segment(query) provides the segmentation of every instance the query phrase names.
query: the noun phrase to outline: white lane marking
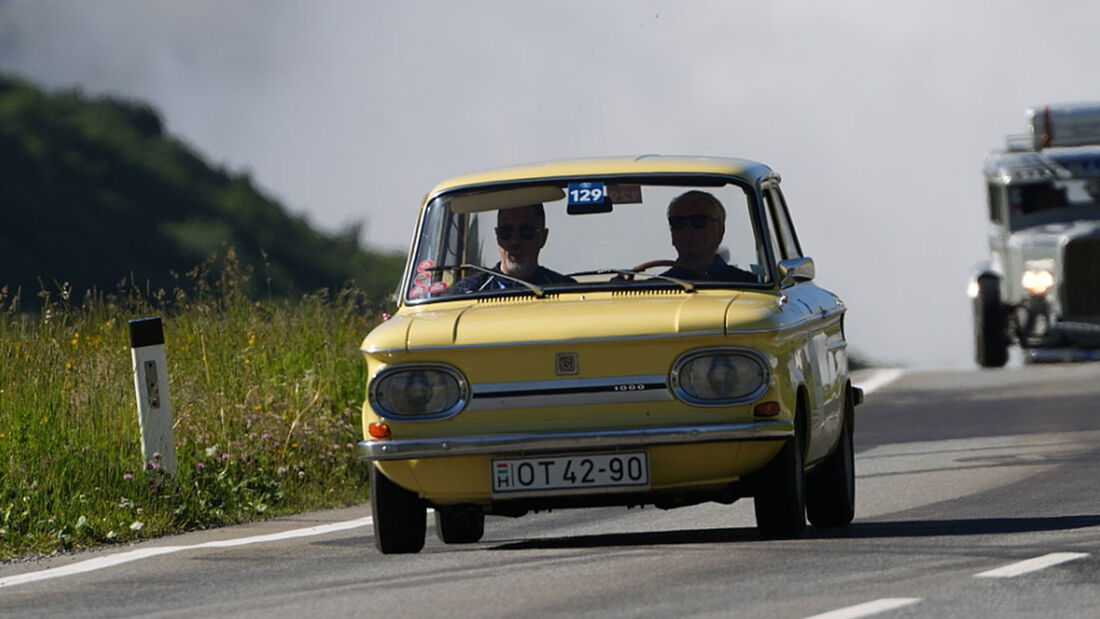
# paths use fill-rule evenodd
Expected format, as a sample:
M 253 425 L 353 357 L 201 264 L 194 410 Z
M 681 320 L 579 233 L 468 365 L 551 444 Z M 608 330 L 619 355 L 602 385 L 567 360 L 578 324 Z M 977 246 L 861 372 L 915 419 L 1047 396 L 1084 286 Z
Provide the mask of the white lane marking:
M 1065 552 L 1061 553 L 1052 553 L 1031 559 L 1011 564 L 998 568 L 976 574 L 975 577 L 1001 578 L 1013 577 L 1043 569 L 1066 562 L 1089 557 L 1089 553 L 1074 553 Z
M 923 598 L 883 598 L 877 600 L 808 617 L 805 619 L 853 619 L 865 617 L 919 603 Z
M 257 536 L 207 542 L 185 546 L 167 546 L 139 549 L 87 560 L 65 566 L 0 578 L 0 587 L 12 586 L 89 572 L 103 569 L 156 556 L 190 550 L 209 548 L 224 548 L 325 534 L 344 530 L 372 525 L 372 517 L 365 518 Z
M 898 368 L 888 368 L 884 369 L 873 370 L 869 376 L 858 381 L 854 386 L 862 388 L 865 394 L 869 394 L 891 383 L 904 375 L 905 370 Z

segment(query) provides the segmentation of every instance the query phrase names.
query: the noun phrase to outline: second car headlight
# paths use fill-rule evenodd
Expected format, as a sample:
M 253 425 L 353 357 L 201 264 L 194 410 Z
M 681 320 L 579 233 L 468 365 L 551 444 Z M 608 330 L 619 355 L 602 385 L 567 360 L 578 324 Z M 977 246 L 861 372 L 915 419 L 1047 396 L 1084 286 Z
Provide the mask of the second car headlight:
M 1054 276 L 1049 270 L 1043 269 L 1033 268 L 1025 271 L 1022 276 L 1021 281 L 1022 287 L 1032 294 L 1038 296 L 1046 294 L 1054 285 Z
M 391 366 L 380 371 L 371 382 L 369 396 L 372 407 L 383 417 L 438 418 L 453 415 L 462 409 L 467 398 L 467 385 L 463 376 L 456 369 L 440 364 L 409 366 Z
M 767 365 L 757 354 L 742 349 L 715 349 L 694 352 L 681 357 L 674 365 L 671 375 L 672 388 L 680 398 L 692 404 L 718 406 L 753 400 L 766 389 L 770 377 Z

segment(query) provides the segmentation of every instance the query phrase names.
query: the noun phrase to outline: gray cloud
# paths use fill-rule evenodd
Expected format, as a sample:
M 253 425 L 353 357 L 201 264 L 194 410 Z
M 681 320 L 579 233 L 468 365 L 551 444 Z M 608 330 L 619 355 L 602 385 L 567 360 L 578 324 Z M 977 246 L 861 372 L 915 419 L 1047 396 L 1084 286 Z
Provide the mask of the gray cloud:
M 731 2 L 347 2 L 191 1 L 184 3 L 108 0 L 95 2 L 12 0 L 0 5 L 0 69 L 21 73 L 46 85 L 146 99 L 163 111 L 168 127 L 217 163 L 250 171 L 263 188 L 326 229 L 365 219 L 366 241 L 377 247 L 406 248 L 420 197 L 441 178 L 497 165 L 562 157 L 644 153 L 734 155 L 762 160 L 779 170 L 806 250 L 818 261 L 820 282 L 843 296 L 851 308 L 847 327 L 854 347 L 877 358 L 924 364 L 970 364 L 971 348 L 969 305 L 963 291 L 969 267 L 986 253 L 982 159 L 1007 133 L 1022 131 L 1025 108 L 1047 102 L 1098 98 L 1094 67 L 1100 41 L 1092 32 L 1100 6 L 1087 2 L 976 2 L 876 3 L 871 1 L 755 3 Z

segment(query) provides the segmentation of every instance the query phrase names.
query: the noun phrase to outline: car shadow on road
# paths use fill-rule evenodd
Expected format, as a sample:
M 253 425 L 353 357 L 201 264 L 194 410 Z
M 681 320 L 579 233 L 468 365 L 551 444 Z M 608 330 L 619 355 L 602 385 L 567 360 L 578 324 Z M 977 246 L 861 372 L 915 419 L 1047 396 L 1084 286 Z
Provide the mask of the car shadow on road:
M 801 539 L 855 539 L 962 536 L 1046 532 L 1100 526 L 1100 515 L 1080 515 L 1076 516 L 968 519 L 855 522 L 842 528 L 824 528 L 808 527 Z M 651 546 L 668 545 L 737 543 L 773 541 L 762 537 L 754 527 L 728 528 L 571 536 L 512 541 L 494 544 L 487 550 L 515 550 Z

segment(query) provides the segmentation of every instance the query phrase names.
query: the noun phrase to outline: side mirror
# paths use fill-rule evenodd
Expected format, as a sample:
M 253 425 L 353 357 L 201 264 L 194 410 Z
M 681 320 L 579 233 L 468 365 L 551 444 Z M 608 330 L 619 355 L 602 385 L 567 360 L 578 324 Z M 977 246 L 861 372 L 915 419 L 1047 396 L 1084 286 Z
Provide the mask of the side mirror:
M 801 257 L 783 260 L 778 263 L 778 268 L 781 286 L 784 287 L 798 283 L 812 280 L 815 276 L 815 267 L 813 259 L 809 257 Z

